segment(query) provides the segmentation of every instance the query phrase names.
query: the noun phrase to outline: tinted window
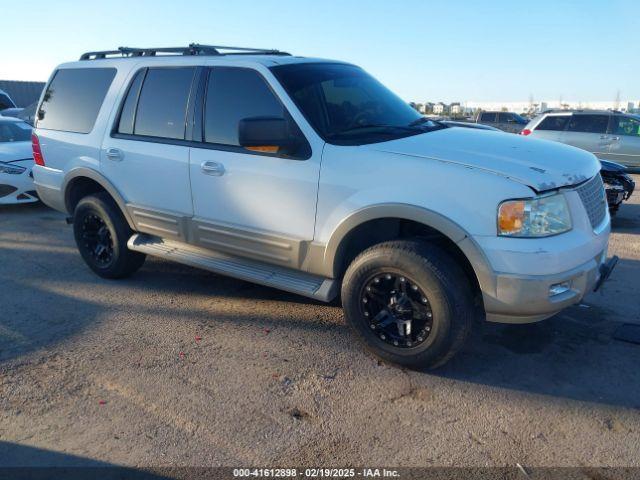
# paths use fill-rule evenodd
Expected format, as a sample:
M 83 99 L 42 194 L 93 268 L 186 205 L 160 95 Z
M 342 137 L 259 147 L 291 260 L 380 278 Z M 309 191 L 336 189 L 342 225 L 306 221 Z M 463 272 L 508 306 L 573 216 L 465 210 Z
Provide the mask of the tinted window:
M 140 90 L 147 69 L 141 69 L 135 76 L 129 88 L 127 96 L 122 109 L 119 124 L 118 133 L 133 134 L 134 128 L 135 111 L 139 96 Z
M 538 130 L 559 131 L 564 130 L 571 116 L 567 115 L 562 116 L 548 116 L 541 121 L 539 125 L 534 129 Z
M 515 121 L 512 114 L 511 113 L 501 112 L 499 113 L 498 114 L 498 122 L 506 123 L 510 121 Z
M 284 116 L 284 108 L 278 99 L 258 72 L 250 69 L 219 67 L 211 70 L 208 83 L 205 107 L 205 142 L 238 146 L 238 127 L 241 119 L 260 116 Z
M 138 102 L 138 106 L 135 118 L 134 134 L 175 139 L 183 139 L 185 132 L 185 122 L 188 99 L 195 70 L 192 66 L 187 68 L 153 68 L 149 69 L 143 83 Z
M 271 69 L 309 122 L 322 138 L 334 144 L 355 145 L 378 142 L 406 136 L 422 134 L 442 127 L 423 117 L 407 103 L 395 95 L 374 78 L 361 69 L 352 65 L 325 63 L 279 65 Z
M 496 120 L 496 114 L 494 113 L 482 113 L 480 119 L 481 122 L 495 122 Z
M 582 115 L 578 114 L 572 116 L 568 127 L 568 131 L 574 132 L 597 133 L 606 133 L 609 117 L 606 115 L 588 115 L 590 114 Z
M 640 136 L 640 119 L 629 117 L 616 116 L 614 119 L 614 123 L 613 127 L 612 132 L 617 135 L 636 136 Z
M 31 140 L 31 128 L 28 124 L 21 122 L 12 122 L 0 121 L 0 143 L 9 142 L 25 142 Z
M 9 108 L 15 108 L 15 105 L 10 98 L 6 94 L 2 93 L 0 93 L 0 110 L 6 109 Z
M 114 68 L 85 68 L 83 69 L 63 69 L 56 72 L 45 93 L 39 109 L 37 127 L 47 129 L 81 133 L 88 133 L 92 130 L 105 96 L 116 73 Z

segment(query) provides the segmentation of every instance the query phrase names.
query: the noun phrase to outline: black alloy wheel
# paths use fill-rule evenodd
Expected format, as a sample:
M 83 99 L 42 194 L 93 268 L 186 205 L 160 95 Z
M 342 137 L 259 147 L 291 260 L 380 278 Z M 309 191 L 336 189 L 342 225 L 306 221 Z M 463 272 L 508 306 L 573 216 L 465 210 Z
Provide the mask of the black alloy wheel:
M 362 315 L 368 319 L 370 328 L 385 342 L 396 347 L 405 348 L 415 348 L 424 342 L 430 334 L 433 323 L 433 312 L 427 296 L 415 281 L 401 274 L 390 272 L 384 272 L 372 276 L 364 285 L 360 294 Z

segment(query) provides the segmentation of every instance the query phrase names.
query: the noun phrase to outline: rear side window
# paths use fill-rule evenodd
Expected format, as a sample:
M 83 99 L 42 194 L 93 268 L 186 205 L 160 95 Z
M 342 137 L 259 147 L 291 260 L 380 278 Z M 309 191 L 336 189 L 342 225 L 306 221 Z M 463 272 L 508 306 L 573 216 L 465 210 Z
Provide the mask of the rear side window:
M 186 68 L 152 68 L 148 70 L 140 91 L 135 116 L 135 121 L 129 116 L 122 125 L 123 115 L 130 115 L 135 99 L 131 96 L 137 96 L 135 85 L 138 81 L 143 82 L 138 76 L 134 79 L 123 108 L 121 119 L 122 133 L 129 133 L 129 126 L 133 125 L 133 134 L 137 135 L 157 137 L 172 139 L 184 139 L 187 105 L 195 70 L 194 66 Z
M 92 130 L 104 99 L 116 73 L 116 68 L 81 68 L 79 69 L 61 69 L 56 72 L 45 93 L 37 114 L 37 128 L 80 133 L 88 133 Z
M 515 121 L 513 115 L 510 113 L 502 112 L 498 114 L 498 122 L 505 123 L 511 121 Z
M 494 113 L 482 113 L 480 119 L 481 122 L 496 122 L 496 114 Z
M 210 72 L 206 95 L 205 112 L 205 142 L 239 147 L 238 130 L 240 120 L 251 117 L 270 116 L 285 117 L 285 111 L 283 106 L 260 74 L 253 70 L 244 68 L 222 67 L 214 67 Z
M 548 116 L 542 120 L 535 130 L 560 131 L 564 130 L 568 122 L 571 117 L 568 114 L 563 116 Z
M 594 115 L 586 114 L 584 115 L 573 115 L 569 123 L 567 130 L 571 132 L 596 133 L 606 133 L 609 119 L 609 116 L 605 115 Z

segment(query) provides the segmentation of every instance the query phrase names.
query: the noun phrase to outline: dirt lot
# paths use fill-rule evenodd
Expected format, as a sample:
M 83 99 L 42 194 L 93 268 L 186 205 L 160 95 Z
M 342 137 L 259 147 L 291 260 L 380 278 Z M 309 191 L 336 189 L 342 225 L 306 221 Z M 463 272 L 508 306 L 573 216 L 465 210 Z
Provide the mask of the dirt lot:
M 433 465 L 640 466 L 640 346 L 612 338 L 621 322 L 640 322 L 640 193 L 615 218 L 610 250 L 622 260 L 606 288 L 551 320 L 528 326 L 480 325 L 468 347 L 446 367 L 434 373 L 411 372 L 377 362 L 355 342 L 344 324 L 340 308 L 151 258 L 133 278 L 113 283 L 92 275 L 76 252 L 71 232 L 62 215 L 41 206 L 0 208 L 0 465 L 103 463 L 137 466 L 161 465 L 296 466 L 322 465 L 429 466 Z

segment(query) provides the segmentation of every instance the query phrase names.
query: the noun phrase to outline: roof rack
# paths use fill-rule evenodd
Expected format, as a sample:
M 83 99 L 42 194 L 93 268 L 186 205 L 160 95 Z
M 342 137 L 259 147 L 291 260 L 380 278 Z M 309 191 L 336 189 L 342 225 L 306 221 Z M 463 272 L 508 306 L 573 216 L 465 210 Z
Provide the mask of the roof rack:
M 262 49 L 241 47 L 221 46 L 207 45 L 192 43 L 187 47 L 138 48 L 120 47 L 116 50 L 87 52 L 81 55 L 80 60 L 94 60 L 118 57 L 158 56 L 156 54 L 179 55 L 191 56 L 200 55 L 205 55 L 216 56 L 232 54 L 235 55 L 278 55 L 287 56 L 291 54 L 273 49 Z

